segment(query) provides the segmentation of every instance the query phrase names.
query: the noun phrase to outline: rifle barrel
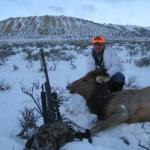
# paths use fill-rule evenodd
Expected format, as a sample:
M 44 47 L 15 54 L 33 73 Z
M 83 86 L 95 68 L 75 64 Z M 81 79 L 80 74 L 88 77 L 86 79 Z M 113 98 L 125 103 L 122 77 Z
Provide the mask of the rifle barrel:
M 40 51 L 42 59 L 42 63 L 44 68 L 44 72 L 46 80 L 46 81 L 48 85 L 47 85 L 50 90 L 51 93 L 51 89 L 49 80 L 47 68 L 45 58 L 43 49 L 40 49 Z
M 45 92 L 47 107 L 47 111 L 48 117 L 47 115 L 48 119 L 48 123 L 50 123 L 56 120 L 57 119 L 56 115 L 55 110 L 54 100 L 51 93 L 51 89 L 49 80 L 47 68 L 45 59 L 44 54 L 44 53 L 43 49 L 40 49 L 40 51 L 42 62 L 44 68 L 44 72 L 46 80 L 45 85 Z

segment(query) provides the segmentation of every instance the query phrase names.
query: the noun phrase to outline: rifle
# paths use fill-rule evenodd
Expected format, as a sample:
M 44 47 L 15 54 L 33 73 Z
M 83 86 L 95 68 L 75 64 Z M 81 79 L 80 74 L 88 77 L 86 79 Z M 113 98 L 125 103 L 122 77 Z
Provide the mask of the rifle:
M 44 123 L 46 124 L 51 123 L 57 120 L 61 121 L 62 120 L 59 110 L 59 106 L 57 98 L 57 93 L 55 92 L 52 93 L 51 90 L 51 88 L 48 75 L 46 63 L 44 55 L 44 53 L 43 49 L 40 49 L 41 58 L 42 64 L 44 71 L 46 81 L 45 82 L 42 86 L 41 98 L 42 104 L 43 115 Z
M 40 49 L 40 53 L 44 72 L 46 81 L 45 82 L 42 86 L 41 99 L 44 124 L 45 125 L 40 126 L 37 132 L 28 140 L 25 146 L 25 150 L 41 150 L 41 148 L 45 147 L 45 150 L 58 150 L 59 148 L 60 147 L 68 142 L 72 141 L 76 138 L 81 140 L 86 137 L 91 144 L 92 140 L 91 135 L 89 130 L 85 130 L 85 132 L 78 132 L 73 129 L 68 123 L 64 122 L 63 121 L 61 115 L 59 111 L 59 104 L 57 98 L 57 94 L 56 92 L 52 92 L 48 76 L 48 73 L 43 49 Z M 46 142 L 49 141 L 48 143 Z

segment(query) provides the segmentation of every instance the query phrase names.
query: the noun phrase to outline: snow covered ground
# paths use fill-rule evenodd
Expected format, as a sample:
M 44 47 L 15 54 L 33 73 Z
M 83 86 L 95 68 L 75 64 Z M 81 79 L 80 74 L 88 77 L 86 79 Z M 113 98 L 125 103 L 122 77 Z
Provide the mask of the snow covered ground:
M 19 111 L 23 109 L 26 106 L 32 106 L 34 105 L 30 97 L 21 92 L 21 85 L 25 85 L 26 87 L 30 87 L 32 83 L 38 81 L 41 85 L 44 81 L 44 76 L 42 72 L 39 72 L 40 66 L 39 60 L 32 63 L 32 67 L 29 67 L 29 63 L 23 59 L 24 54 L 21 49 L 17 48 L 13 50 L 18 52 L 17 54 L 9 57 L 5 65 L 0 65 L 0 80 L 4 79 L 8 83 L 11 85 L 11 89 L 7 91 L 0 91 L 0 150 L 19 150 L 23 149 L 25 141 L 20 139 L 15 136 L 19 131 L 18 122 L 17 118 L 19 115 Z M 95 124 L 96 120 L 96 115 L 90 113 L 88 108 L 85 103 L 85 100 L 80 95 L 74 94 L 69 94 L 65 88 L 68 83 L 73 81 L 79 78 L 85 74 L 89 71 L 89 60 L 87 56 L 90 55 L 90 47 L 81 53 L 77 53 L 75 49 L 68 51 L 69 54 L 73 54 L 76 58 L 73 62 L 75 69 L 72 68 L 70 61 L 66 61 L 60 60 L 55 62 L 56 66 L 56 71 L 49 71 L 49 78 L 52 86 L 57 88 L 64 89 L 64 95 L 69 98 L 69 101 L 64 102 L 60 109 L 60 110 L 63 115 L 84 128 L 89 128 Z M 83 149 L 90 150 L 140 150 L 144 149 L 140 144 L 146 148 L 150 148 L 150 123 L 146 123 L 126 124 L 125 123 L 103 131 L 99 133 L 93 138 L 93 142 L 91 145 L 86 139 L 82 141 L 76 141 L 68 143 L 60 149 L 64 150 L 85 150 Z M 150 76 L 150 66 L 146 67 L 139 68 L 134 65 L 134 58 L 129 62 L 130 57 L 128 52 L 123 46 L 122 50 L 117 51 L 122 60 L 123 66 L 123 71 L 126 77 L 126 83 L 131 76 L 135 76 L 137 80 L 138 86 L 143 87 L 150 85 L 149 74 Z M 54 62 L 50 61 L 47 61 L 49 68 L 54 65 Z M 13 69 L 13 65 L 18 66 L 18 70 L 14 71 Z M 39 49 L 34 48 L 37 52 Z M 38 92 L 40 96 L 40 88 Z M 43 50 L 48 51 L 48 48 Z

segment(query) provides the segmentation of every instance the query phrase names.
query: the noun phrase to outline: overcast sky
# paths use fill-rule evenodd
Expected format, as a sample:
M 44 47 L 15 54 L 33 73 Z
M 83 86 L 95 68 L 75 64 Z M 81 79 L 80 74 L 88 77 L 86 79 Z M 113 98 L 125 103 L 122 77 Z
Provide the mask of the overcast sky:
M 63 15 L 76 17 L 85 19 L 93 21 L 99 23 L 104 23 L 121 24 L 128 25 L 126 24 L 145 26 L 150 26 L 150 0 L 0 0 L 0 20 L 2 20 L 6 19 L 10 17 L 33 16 L 52 15 Z

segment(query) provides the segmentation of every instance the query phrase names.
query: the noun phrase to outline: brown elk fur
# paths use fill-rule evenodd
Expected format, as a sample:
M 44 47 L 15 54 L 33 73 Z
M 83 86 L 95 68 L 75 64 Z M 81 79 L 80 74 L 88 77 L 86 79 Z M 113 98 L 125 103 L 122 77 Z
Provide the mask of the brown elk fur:
M 91 129 L 91 133 L 95 133 L 99 131 L 117 124 L 124 122 L 130 123 L 137 122 L 150 121 L 150 87 L 148 87 L 140 89 L 130 89 L 112 93 L 109 92 L 107 85 L 107 83 L 103 84 L 98 83 L 96 82 L 96 78 L 98 75 L 103 76 L 102 72 L 96 71 L 92 71 L 83 77 L 76 81 L 75 81 L 67 86 L 68 90 L 72 93 L 77 93 L 83 96 L 86 100 L 89 107 L 91 111 L 97 114 L 101 117 L 103 117 L 103 121 L 98 121 L 95 126 Z M 97 101 L 99 101 L 99 97 L 103 99 L 105 102 L 100 105 L 97 104 Z

